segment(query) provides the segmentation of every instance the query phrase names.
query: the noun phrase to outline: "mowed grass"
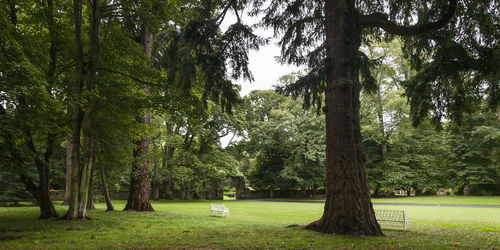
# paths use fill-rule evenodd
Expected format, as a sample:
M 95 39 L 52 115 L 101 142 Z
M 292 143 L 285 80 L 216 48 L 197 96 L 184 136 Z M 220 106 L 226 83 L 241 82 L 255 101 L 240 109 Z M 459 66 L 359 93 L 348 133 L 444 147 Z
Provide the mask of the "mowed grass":
M 500 205 L 500 196 L 414 196 L 410 197 L 405 197 L 383 198 L 373 198 L 371 202 L 378 203 L 401 203 L 424 204 L 450 204 L 473 205 Z
M 90 212 L 91 221 L 38 220 L 38 207 L 0 208 L 0 249 L 19 248 L 75 249 L 88 248 L 114 249 L 115 248 L 184 248 L 265 249 L 335 249 L 339 248 L 384 249 L 432 248 L 436 249 L 451 248 L 500 248 L 500 208 L 407 207 L 403 206 L 376 206 L 375 209 L 405 209 L 412 220 L 412 226 L 406 231 L 384 228 L 385 237 L 364 237 L 356 238 L 325 234 L 294 228 L 286 228 L 287 225 L 295 224 L 304 225 L 321 217 L 324 204 L 314 203 L 241 201 L 164 201 L 152 202 L 156 212 L 122 212 L 125 201 L 114 201 L 116 212 L 104 212 L 105 204 L 97 204 L 98 209 Z M 231 216 L 224 218 L 209 216 L 210 203 L 225 204 L 230 210 Z M 63 214 L 67 207 L 57 206 L 58 211 Z

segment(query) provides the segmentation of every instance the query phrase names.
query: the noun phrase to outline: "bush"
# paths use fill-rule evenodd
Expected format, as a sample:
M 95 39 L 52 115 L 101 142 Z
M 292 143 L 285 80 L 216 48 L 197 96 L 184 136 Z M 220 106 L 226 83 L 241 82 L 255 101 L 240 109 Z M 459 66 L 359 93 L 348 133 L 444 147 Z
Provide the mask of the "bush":
M 500 184 L 470 184 L 470 194 L 473 195 L 487 196 L 496 195 L 500 195 Z
M 94 202 L 96 203 L 100 203 L 105 202 L 105 197 L 102 195 L 94 195 Z
M 459 184 L 460 185 L 455 186 L 454 191 L 455 189 L 455 194 L 459 195 L 463 195 L 463 185 Z
M 427 188 L 423 190 L 422 191 L 419 195 L 429 196 L 432 195 L 437 195 L 435 194 L 439 191 L 435 188 L 428 188 L 427 190 Z

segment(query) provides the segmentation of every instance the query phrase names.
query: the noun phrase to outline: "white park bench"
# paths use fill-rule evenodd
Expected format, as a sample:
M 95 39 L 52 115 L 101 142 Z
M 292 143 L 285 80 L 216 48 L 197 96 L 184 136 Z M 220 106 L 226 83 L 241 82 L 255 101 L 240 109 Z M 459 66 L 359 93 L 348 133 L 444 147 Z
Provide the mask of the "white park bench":
M 223 218 L 225 215 L 229 216 L 229 209 L 224 206 L 223 204 L 221 205 L 215 204 L 211 204 L 211 215 L 221 215 Z
M 376 219 L 379 223 L 382 222 L 381 225 L 387 225 L 389 226 L 402 227 L 404 231 L 410 224 L 410 218 L 406 215 L 405 211 L 399 210 L 375 210 L 375 213 Z

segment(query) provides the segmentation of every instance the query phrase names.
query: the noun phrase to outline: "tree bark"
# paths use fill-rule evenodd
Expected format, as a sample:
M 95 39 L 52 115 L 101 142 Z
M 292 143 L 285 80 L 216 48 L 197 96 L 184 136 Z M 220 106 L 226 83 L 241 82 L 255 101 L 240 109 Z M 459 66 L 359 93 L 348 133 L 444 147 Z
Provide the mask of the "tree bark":
M 50 158 L 51 158 L 55 141 L 55 135 L 49 132 L 47 136 L 46 150 L 44 160 L 39 167 L 39 178 L 40 200 L 40 207 L 41 213 L 40 218 L 43 219 L 50 218 L 54 218 L 59 216 L 55 208 L 54 207 L 50 197 Z
M 107 187 L 105 175 L 104 167 L 101 161 L 101 158 L 99 158 L 99 163 L 101 175 L 101 182 L 103 190 L 102 190 L 106 203 L 107 208 L 106 211 L 114 211 L 114 207 L 113 207 L 109 193 L 109 191 Z
M 367 158 L 362 143 L 360 131 L 359 111 L 360 103 L 359 97 L 360 91 L 358 52 L 361 42 L 361 30 L 357 18 L 358 14 L 354 5 L 354 1 L 347 0 L 345 1 L 326 1 L 325 8 L 326 22 L 327 78 L 327 87 L 325 92 L 326 136 L 326 198 L 323 216 L 317 221 L 311 223 L 305 228 L 321 232 L 355 236 L 366 235 L 383 235 L 380 225 L 376 221 L 372 204 L 370 198 L 370 192 L 365 165 Z
M 94 210 L 95 208 L 95 203 L 94 199 L 95 195 L 94 184 L 94 176 L 95 168 L 93 167 L 91 171 L 89 186 L 89 192 L 88 190 L 89 196 L 88 194 L 87 210 Z M 94 160 L 93 166 L 95 166 L 95 157 Z
M 164 181 L 165 185 L 165 198 L 169 199 L 173 199 L 173 187 L 172 172 L 172 168 L 168 163 L 173 153 L 174 147 L 171 147 L 165 146 L 163 150 L 162 169 L 167 169 L 168 173 L 167 174 L 166 180 Z M 168 134 L 168 129 L 167 131 L 167 136 Z
M 155 156 L 154 161 L 154 171 L 153 182 L 153 186 L 152 184 L 153 190 L 152 195 L 154 200 L 158 200 L 159 198 L 159 191 L 161 183 L 160 184 L 159 169 L 159 160 L 157 156 Z M 155 148 L 156 150 L 156 147 Z
M 381 187 L 380 183 L 377 183 L 377 185 L 374 191 L 374 196 L 377 197 L 378 197 L 379 193 L 379 191 Z
M 47 137 L 45 157 L 42 160 L 39 156 L 34 143 L 32 134 L 28 127 L 25 130 L 25 140 L 28 148 L 31 152 L 33 158 L 38 172 L 39 182 L 37 188 L 39 192 L 35 192 L 39 195 L 38 199 L 40 210 L 40 219 L 45 219 L 49 218 L 58 217 L 57 211 L 56 211 L 50 198 L 50 158 L 52 154 L 54 145 L 55 135 L 48 133 Z M 23 101 L 20 103 L 24 103 L 24 99 Z
M 71 164 L 72 146 L 71 137 L 67 137 L 66 157 L 66 181 L 64 199 L 62 205 L 68 205 L 69 203 L 70 192 L 71 184 L 71 169 L 72 171 Z
M 376 109 L 380 132 L 381 134 L 381 155 L 382 161 L 386 161 L 387 149 L 387 138 L 385 130 L 385 126 L 383 118 L 383 114 L 384 110 L 382 103 L 382 98 L 380 86 L 378 86 L 377 97 L 377 107 Z
M 129 196 L 124 210 L 147 211 L 154 211 L 154 210 L 150 203 L 150 192 L 149 169 L 149 160 L 147 159 L 149 150 L 150 139 L 148 133 L 145 131 L 136 143 L 133 154 L 134 159 L 131 174 L 131 179 L 130 183 Z M 152 35 L 143 25 L 141 35 L 141 44 L 144 48 L 144 52 L 149 59 L 151 57 Z M 148 108 L 144 108 L 144 112 L 143 115 L 136 118 L 137 122 L 142 123 L 149 127 L 151 124 L 150 112 Z M 147 87 L 143 85 L 142 90 L 148 93 Z

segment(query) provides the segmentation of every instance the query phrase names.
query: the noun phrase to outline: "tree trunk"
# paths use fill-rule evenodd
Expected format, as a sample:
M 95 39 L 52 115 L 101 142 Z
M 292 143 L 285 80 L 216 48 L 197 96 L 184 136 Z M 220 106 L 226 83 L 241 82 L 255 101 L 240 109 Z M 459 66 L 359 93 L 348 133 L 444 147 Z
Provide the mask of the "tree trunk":
M 167 182 L 166 194 L 166 198 L 171 199 L 175 198 L 174 197 L 174 185 L 172 175 L 172 171 L 171 166 L 168 171 Z
M 64 199 L 62 205 L 68 205 L 69 203 L 70 192 L 71 184 L 71 164 L 72 146 L 71 137 L 68 137 L 67 139 L 66 158 L 66 181 Z
M 171 158 L 175 149 L 174 147 L 169 147 L 165 144 L 163 151 L 162 168 L 163 170 L 168 169 L 167 178 L 165 182 L 165 198 L 169 199 L 173 199 L 173 187 L 172 172 L 172 168 L 168 163 L 168 162 Z M 169 131 L 171 131 L 167 125 L 167 136 L 171 135 L 170 134 Z
M 374 191 L 374 196 L 377 197 L 378 197 L 380 188 L 381 188 L 381 186 L 378 182 L 377 185 Z
M 274 198 L 274 191 L 272 187 L 270 187 L 269 190 L 269 195 L 270 197 L 268 198 Z
M 94 199 L 95 195 L 94 188 L 94 169 L 96 168 L 92 167 L 90 178 L 89 186 L 89 190 L 88 193 L 89 193 L 87 205 L 87 210 L 95 210 L 95 203 Z M 94 166 L 95 166 L 95 159 L 93 165 Z
M 149 150 L 150 139 L 148 133 L 145 131 L 137 142 L 133 153 L 134 161 L 131 173 L 131 179 L 128 200 L 124 210 L 149 211 L 154 211 L 150 203 L 149 159 L 147 159 Z M 152 35 L 143 24 L 141 36 L 141 44 L 144 48 L 144 52 L 149 59 L 151 57 Z M 144 108 L 144 114 L 136 118 L 137 122 L 142 123 L 149 127 L 151 124 L 150 112 L 148 108 Z M 142 89 L 147 93 L 149 93 L 147 87 L 143 85 Z
M 107 187 L 105 175 L 104 167 L 102 163 L 100 156 L 99 158 L 100 174 L 101 178 L 102 192 L 105 199 L 106 205 L 107 207 L 106 211 L 114 211 L 114 207 L 113 207 L 109 193 L 109 191 Z
M 385 130 L 385 126 L 383 118 L 383 111 L 384 111 L 382 103 L 382 98 L 380 86 L 378 87 L 377 96 L 377 109 L 376 109 L 380 132 L 382 141 L 381 142 L 381 155 L 382 161 L 386 161 L 387 149 L 387 138 L 388 140 Z
M 58 217 L 57 211 L 56 211 L 50 198 L 50 179 L 49 168 L 48 166 L 44 166 L 40 173 L 39 180 L 40 197 L 39 201 L 40 211 L 41 213 L 39 218 L 42 219 L 53 218 Z
M 358 14 L 354 6 L 354 1 L 326 1 L 325 7 L 326 21 L 326 43 L 328 70 L 327 75 L 327 86 L 325 92 L 326 136 L 326 198 L 323 216 L 317 221 L 311 223 L 305 228 L 321 232 L 355 236 L 366 235 L 383 235 L 380 225 L 376 221 L 372 204 L 370 198 L 370 192 L 365 165 L 367 157 L 364 151 L 360 130 L 359 112 L 360 102 L 359 98 L 360 92 L 358 53 L 361 41 L 360 29 L 357 18 Z
M 149 147 L 149 137 L 145 132 L 137 143 L 133 153 L 134 159 L 131 174 L 131 179 L 129 191 L 129 196 L 124 210 L 149 211 L 154 211 L 150 203 L 149 170 L 149 161 L 147 158 L 146 160 Z M 141 117 L 140 121 L 148 125 L 150 124 L 150 114 L 148 109 L 144 109 L 144 117 Z
M 155 156 L 154 161 L 154 171 L 153 182 L 153 186 L 152 184 L 153 190 L 152 195 L 154 200 L 158 200 L 159 198 L 159 191 L 161 183 L 160 184 L 159 171 L 159 160 L 157 156 Z
M 45 157 L 42 160 L 39 156 L 34 144 L 33 139 L 32 133 L 29 129 L 25 129 L 25 140 L 28 148 L 31 152 L 38 172 L 39 181 L 36 194 L 38 194 L 38 204 L 40 208 L 41 213 L 39 218 L 42 219 L 50 218 L 54 217 L 58 217 L 57 213 L 50 198 L 50 158 L 52 154 L 54 145 L 55 135 L 48 133 L 47 137 Z
M 50 198 L 50 159 L 54 147 L 55 139 L 55 135 L 48 133 L 47 141 L 46 146 L 46 150 L 43 164 L 39 165 L 39 178 L 40 200 L 40 204 L 39 202 L 41 212 L 40 219 L 59 217 L 56 211 Z

